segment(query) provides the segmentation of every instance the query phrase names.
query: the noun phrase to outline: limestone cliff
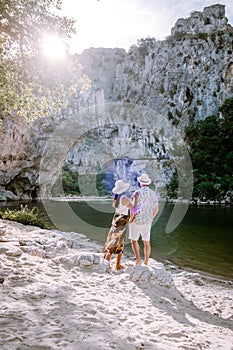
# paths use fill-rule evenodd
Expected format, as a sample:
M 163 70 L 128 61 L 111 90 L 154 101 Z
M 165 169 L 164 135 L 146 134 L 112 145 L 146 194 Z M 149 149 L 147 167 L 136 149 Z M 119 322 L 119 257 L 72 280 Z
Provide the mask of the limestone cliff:
M 72 98 L 67 109 L 63 110 L 60 116 L 37 121 L 27 125 L 18 119 L 6 121 L 1 137 L 0 182 L 0 199 L 14 199 L 14 195 L 23 198 L 37 197 L 40 191 L 40 185 L 44 187 L 43 193 L 49 191 L 57 176 L 62 164 L 66 163 L 81 174 L 94 173 L 108 169 L 120 177 L 126 169 L 132 179 L 147 166 L 148 162 L 153 161 L 152 173 L 154 181 L 163 187 L 174 171 L 171 152 L 173 139 L 182 138 L 184 127 L 191 121 L 205 118 L 210 115 L 218 113 L 218 109 L 225 99 L 233 96 L 233 29 L 226 18 L 224 5 L 215 5 L 204 8 L 203 12 L 195 11 L 186 19 L 178 19 L 166 40 L 160 41 L 150 38 L 140 40 L 137 45 L 133 45 L 127 53 L 122 49 L 94 49 L 86 50 L 78 57 L 83 67 L 83 73 L 89 76 L 92 83 L 89 91 L 84 94 L 79 90 Z M 47 144 L 56 156 L 45 159 Z M 100 154 L 105 154 L 104 159 L 100 159 Z M 88 185 L 92 192 L 91 180 Z
M 232 96 L 233 92 L 233 29 L 227 22 L 224 5 L 216 5 L 204 8 L 203 12 L 194 11 L 188 19 L 179 19 L 171 30 L 171 34 L 165 41 L 157 41 L 153 39 L 142 39 L 137 46 L 132 46 L 127 54 L 121 55 L 122 63 L 115 53 L 115 73 L 108 74 L 109 66 L 106 59 L 112 59 L 113 54 L 107 50 L 95 49 L 84 52 L 81 59 L 85 70 L 90 76 L 93 82 L 93 90 L 97 90 L 104 86 L 104 96 L 106 101 L 123 101 L 142 105 L 161 113 L 172 120 L 173 124 L 183 126 L 193 119 L 203 119 L 210 115 L 218 113 L 218 108 L 226 98 Z M 111 83 L 103 84 L 110 79 Z M 89 69 L 94 65 L 95 69 Z

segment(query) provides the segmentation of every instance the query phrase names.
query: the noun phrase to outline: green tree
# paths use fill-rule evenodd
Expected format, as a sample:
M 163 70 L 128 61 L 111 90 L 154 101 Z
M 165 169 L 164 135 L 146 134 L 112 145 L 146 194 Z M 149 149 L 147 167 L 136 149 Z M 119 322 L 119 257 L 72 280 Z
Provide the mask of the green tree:
M 233 97 L 224 101 L 223 105 L 218 109 L 222 113 L 222 117 L 214 116 L 208 116 L 205 120 L 199 121 L 186 127 L 186 139 L 189 145 L 194 172 L 194 187 L 193 196 L 197 198 L 208 200 L 220 200 L 226 197 L 232 198 L 233 196 L 233 141 Z
M 109 183 L 112 183 L 113 181 L 113 174 L 105 173 L 98 173 L 96 177 L 96 187 L 99 195 L 102 196 L 107 196 L 111 194 L 110 190 L 109 189 Z
M 60 176 L 55 183 L 52 189 L 52 195 L 56 196 L 59 195 L 63 194 L 63 190 L 65 194 L 67 194 L 80 195 L 80 191 L 78 177 L 78 173 L 75 171 L 70 170 L 67 166 L 63 166 L 61 174 Z M 62 186 L 62 191 L 60 187 L 60 186 Z
M 49 114 L 53 111 L 58 112 L 74 91 L 80 79 L 77 73 L 79 65 L 75 56 L 68 55 L 65 62 L 58 61 L 53 63 L 43 56 L 41 49 L 43 34 L 58 35 L 65 44 L 68 51 L 68 42 L 71 36 L 75 31 L 74 20 L 58 14 L 61 9 L 61 1 L 57 0 L 0 0 L 0 98 L 1 102 L 0 109 L 0 121 L 7 115 L 17 114 L 29 119 L 45 116 Z

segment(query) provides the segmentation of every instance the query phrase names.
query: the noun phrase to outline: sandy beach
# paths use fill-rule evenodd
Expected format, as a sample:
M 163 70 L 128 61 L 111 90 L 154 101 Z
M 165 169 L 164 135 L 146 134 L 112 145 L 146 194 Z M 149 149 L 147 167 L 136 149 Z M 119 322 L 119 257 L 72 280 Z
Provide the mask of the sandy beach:
M 90 241 L 82 234 L 43 230 L 37 227 L 27 226 L 14 222 L 0 220 L 0 282 L 1 304 L 0 333 L 0 349 L 5 350 L 38 350 L 73 349 L 77 350 L 114 349 L 193 350 L 201 349 L 218 350 L 233 350 L 233 283 L 202 275 L 198 273 L 179 270 L 167 270 L 163 264 L 151 259 L 149 266 L 135 266 L 133 261 L 124 256 L 123 261 L 126 267 L 123 271 L 115 271 L 114 260 L 110 270 L 100 251 L 101 247 Z

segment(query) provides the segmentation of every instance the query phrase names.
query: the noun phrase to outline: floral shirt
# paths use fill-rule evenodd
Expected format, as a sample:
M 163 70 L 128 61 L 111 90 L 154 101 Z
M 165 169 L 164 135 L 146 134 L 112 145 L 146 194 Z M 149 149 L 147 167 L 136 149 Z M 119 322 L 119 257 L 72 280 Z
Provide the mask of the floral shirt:
M 135 218 L 133 222 L 140 225 L 152 223 L 153 219 L 152 215 L 155 207 L 158 203 L 157 197 L 156 193 L 147 186 L 143 187 L 142 187 L 137 191 L 133 194 L 132 198 L 135 199 L 136 206 L 133 210 L 135 213 Z

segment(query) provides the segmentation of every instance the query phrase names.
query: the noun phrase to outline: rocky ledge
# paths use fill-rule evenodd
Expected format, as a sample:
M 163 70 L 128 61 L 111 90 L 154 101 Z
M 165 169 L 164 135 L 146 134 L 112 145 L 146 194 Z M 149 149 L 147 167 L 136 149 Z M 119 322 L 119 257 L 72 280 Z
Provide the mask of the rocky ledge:
M 56 230 L 47 230 L 32 226 L 26 226 L 20 223 L 0 220 L 0 238 L 1 246 L 0 250 L 3 269 L 1 271 L 1 278 L 4 279 L 4 283 L 10 283 L 11 279 L 15 280 L 14 270 L 18 279 L 28 278 L 28 276 L 20 276 L 19 270 L 12 269 L 9 275 L 9 264 L 8 260 L 15 258 L 15 262 L 21 264 L 26 260 L 30 259 L 28 255 L 44 259 L 47 263 L 55 268 L 56 265 L 60 265 L 65 269 L 87 269 L 103 273 L 109 270 L 108 264 L 101 252 L 101 247 L 89 240 L 85 235 L 72 232 L 63 232 Z M 126 267 L 125 272 L 128 273 L 132 281 L 152 281 L 171 288 L 173 282 L 171 273 L 166 270 L 163 264 L 151 259 L 151 265 L 138 267 L 134 266 L 132 261 L 125 261 Z

